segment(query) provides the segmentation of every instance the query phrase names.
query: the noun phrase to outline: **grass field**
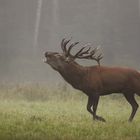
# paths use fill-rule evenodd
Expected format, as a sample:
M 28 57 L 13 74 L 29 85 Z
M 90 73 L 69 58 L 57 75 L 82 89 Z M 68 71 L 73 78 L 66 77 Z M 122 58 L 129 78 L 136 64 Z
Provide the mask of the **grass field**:
M 138 111 L 132 124 L 127 121 L 129 117 L 131 110 L 130 106 L 121 95 L 117 96 L 110 96 L 102 97 L 101 96 L 97 113 L 105 118 L 107 122 L 105 123 L 94 121 L 93 122 L 92 117 L 86 110 L 87 97 L 78 91 L 74 90 L 69 90 L 65 93 L 61 88 L 55 89 L 50 89 L 46 87 L 42 87 L 38 85 L 33 86 L 14 86 L 10 87 L 2 86 L 0 88 L 0 140 L 37 140 L 140 140 L 140 111 Z M 137 98 L 138 103 L 140 103 L 138 96 Z

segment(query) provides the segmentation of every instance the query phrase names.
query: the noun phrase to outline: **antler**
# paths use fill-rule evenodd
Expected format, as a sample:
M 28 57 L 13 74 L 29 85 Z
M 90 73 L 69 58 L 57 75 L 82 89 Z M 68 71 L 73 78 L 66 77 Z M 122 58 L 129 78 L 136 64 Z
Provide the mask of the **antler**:
M 91 59 L 97 61 L 97 62 L 100 67 L 100 61 L 103 57 L 102 53 L 101 53 L 97 55 L 96 54 L 99 49 L 98 47 L 97 47 L 92 50 L 91 51 L 91 47 L 89 47 L 86 51 L 85 49 L 86 47 L 85 46 L 90 46 L 87 44 L 86 45 L 80 49 L 75 55 L 74 58 L 77 59 L 75 58 L 84 59 Z
M 71 44 L 68 48 L 69 49 L 66 48 L 67 44 L 71 41 L 72 38 L 68 40 L 67 40 L 64 38 L 63 38 L 61 43 L 61 47 L 65 56 L 67 57 L 70 56 L 68 57 L 72 57 L 74 56 L 70 54 L 71 49 L 78 44 L 79 44 L 79 42 L 75 42 Z
M 64 37 L 61 42 L 61 47 L 64 53 L 66 54 L 67 52 L 66 46 L 71 40 L 72 39 L 67 40 L 66 41 Z
M 78 42 L 72 43 L 68 48 L 67 50 L 67 47 L 66 47 L 69 42 L 70 42 L 72 38 L 68 40 L 67 40 L 64 38 L 63 40 L 62 38 L 61 47 L 65 56 L 67 57 L 71 57 L 73 59 L 79 58 L 80 59 L 90 59 L 95 60 L 98 64 L 100 67 L 100 60 L 103 58 L 102 53 L 101 53 L 97 55 L 96 54 L 99 48 L 97 47 L 91 50 L 91 49 L 92 48 L 87 46 L 91 46 L 91 44 L 89 43 L 85 44 L 75 55 L 72 55 L 70 52 L 72 48 L 78 44 L 80 43 Z M 87 47 L 89 48 L 87 49 L 86 49 Z

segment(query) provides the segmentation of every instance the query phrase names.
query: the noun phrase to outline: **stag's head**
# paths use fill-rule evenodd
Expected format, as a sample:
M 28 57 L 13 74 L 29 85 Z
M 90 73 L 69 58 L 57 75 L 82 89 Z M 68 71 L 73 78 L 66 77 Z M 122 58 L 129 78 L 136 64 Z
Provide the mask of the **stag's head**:
M 100 66 L 100 61 L 103 57 L 102 58 L 102 54 L 96 55 L 94 54 L 97 52 L 98 48 L 95 48 L 91 50 L 90 44 L 89 43 L 84 45 L 75 55 L 72 55 L 71 52 L 72 48 L 76 46 L 76 45 L 80 43 L 79 42 L 75 42 L 71 44 L 68 47 L 68 45 L 71 40 L 72 39 L 68 40 L 67 41 L 64 37 L 64 39 L 62 39 L 61 44 L 62 53 L 54 52 L 46 52 L 44 53 L 45 57 L 44 62 L 49 64 L 52 68 L 56 70 L 60 70 L 64 68 L 64 67 L 73 63 L 75 63 L 75 59 L 91 59 L 97 61 L 97 62 Z

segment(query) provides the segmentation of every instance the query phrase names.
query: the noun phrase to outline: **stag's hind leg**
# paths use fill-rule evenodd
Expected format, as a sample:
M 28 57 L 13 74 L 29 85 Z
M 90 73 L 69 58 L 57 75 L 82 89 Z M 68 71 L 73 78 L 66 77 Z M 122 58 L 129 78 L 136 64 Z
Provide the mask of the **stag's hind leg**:
M 102 121 L 105 122 L 105 119 L 101 117 L 96 115 L 97 105 L 98 107 L 99 96 L 89 96 L 88 99 L 87 110 L 93 115 L 93 119 L 96 120 Z
M 138 108 L 138 105 L 135 99 L 134 94 L 130 94 L 128 93 L 123 95 L 125 96 L 125 97 L 132 107 L 132 111 L 130 116 L 129 119 L 130 123 L 132 121 L 135 115 Z
M 89 96 L 88 99 L 87 107 L 87 111 L 93 115 L 92 104 L 93 106 L 93 98 Z

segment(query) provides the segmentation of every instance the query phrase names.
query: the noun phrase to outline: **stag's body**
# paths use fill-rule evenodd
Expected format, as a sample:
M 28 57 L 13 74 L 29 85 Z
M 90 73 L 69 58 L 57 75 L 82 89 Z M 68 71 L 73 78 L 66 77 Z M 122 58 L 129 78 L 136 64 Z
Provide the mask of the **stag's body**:
M 89 96 L 94 94 L 95 93 L 101 95 L 106 95 L 114 93 L 124 93 L 128 92 L 135 93 L 139 95 L 140 95 L 140 73 L 135 70 L 126 68 L 116 67 L 112 67 L 98 66 L 84 67 L 78 64 L 74 63 L 74 64 L 69 65 L 62 70 L 64 71 L 60 71 L 60 73 L 65 80 L 75 88 L 81 90 L 86 94 Z
M 106 95 L 114 93 L 122 93 L 130 104 L 131 104 L 132 108 L 132 112 L 130 116 L 129 121 L 132 121 L 134 117 L 138 107 L 138 105 L 134 97 L 135 93 L 136 94 L 140 96 L 140 74 L 138 71 L 131 69 L 127 68 L 115 67 L 107 67 L 98 65 L 87 67 L 81 65 L 70 59 L 74 57 L 72 55 L 68 61 L 67 57 L 71 55 L 69 53 L 68 56 L 64 56 L 57 53 L 50 52 L 46 52 L 44 56 L 48 59 L 47 62 L 49 64 L 53 67 L 52 68 L 59 72 L 65 80 L 75 88 L 82 91 L 88 96 L 88 100 L 87 109 L 93 116 L 94 119 L 102 121 L 105 121 L 105 119 L 96 115 L 96 112 L 99 99 L 100 96 Z M 88 50 L 81 53 L 83 51 L 83 47 L 76 55 L 80 55 L 77 57 L 82 58 L 93 58 L 92 57 L 88 55 L 88 57 L 82 55 L 86 53 L 89 53 L 89 48 Z M 101 59 L 101 55 L 100 57 L 94 58 L 98 63 L 99 64 L 99 60 Z M 65 45 L 69 42 L 67 41 Z M 76 42 L 74 45 L 77 44 Z

